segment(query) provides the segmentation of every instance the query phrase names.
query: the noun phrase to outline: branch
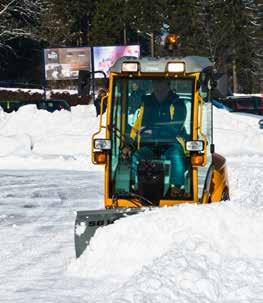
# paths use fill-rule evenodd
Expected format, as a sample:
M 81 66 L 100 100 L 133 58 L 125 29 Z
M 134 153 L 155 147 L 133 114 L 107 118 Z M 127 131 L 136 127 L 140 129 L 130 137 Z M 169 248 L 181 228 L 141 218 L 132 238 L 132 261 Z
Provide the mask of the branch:
M 7 4 L 0 12 L 0 16 L 4 14 L 4 12 L 16 1 L 14 0 L 13 0 Z

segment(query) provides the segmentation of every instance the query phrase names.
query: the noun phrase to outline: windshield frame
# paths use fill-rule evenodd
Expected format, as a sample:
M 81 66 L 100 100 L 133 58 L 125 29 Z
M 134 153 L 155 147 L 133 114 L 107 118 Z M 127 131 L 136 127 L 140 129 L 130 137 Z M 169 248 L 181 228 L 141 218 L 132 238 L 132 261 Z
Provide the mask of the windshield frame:
M 116 194 L 114 187 L 116 180 L 115 176 L 113 176 L 114 172 L 114 165 L 118 165 L 118 159 L 113 159 L 113 155 L 114 153 L 119 155 L 115 149 L 120 149 L 124 146 L 117 146 L 122 143 L 117 143 L 117 140 L 124 141 L 120 139 L 125 135 L 126 128 L 128 124 L 127 119 L 128 121 L 128 106 L 129 90 L 128 88 L 129 82 L 135 81 L 146 80 L 146 81 L 153 80 L 164 79 L 163 75 L 157 76 L 131 77 L 119 75 L 114 75 L 112 82 L 112 98 L 111 102 L 110 123 L 110 139 L 112 143 L 112 152 L 109 158 L 109 178 L 108 182 L 109 194 L 109 199 Z M 194 107 L 195 93 L 195 76 L 187 75 L 188 76 L 176 77 L 167 77 L 166 79 L 172 82 L 173 81 L 190 81 L 191 88 L 190 89 L 191 93 L 189 93 L 191 105 L 190 118 L 190 130 L 189 139 L 193 139 L 193 131 L 194 127 L 193 122 Z M 193 200 L 193 172 L 191 168 L 190 176 L 191 184 L 191 196 L 188 200 Z M 162 200 L 171 200 L 170 196 L 169 198 L 162 197 L 161 201 Z M 116 121 L 117 110 L 120 117 L 118 117 L 118 124 Z M 178 95 L 182 97 L 182 92 L 178 92 Z M 115 137 L 120 136 L 119 140 Z M 117 96 L 118 93 L 122 93 L 122 94 Z M 116 164 L 112 163 L 117 160 Z M 116 108 L 120 106 L 119 110 Z M 129 196 L 127 193 L 127 199 Z

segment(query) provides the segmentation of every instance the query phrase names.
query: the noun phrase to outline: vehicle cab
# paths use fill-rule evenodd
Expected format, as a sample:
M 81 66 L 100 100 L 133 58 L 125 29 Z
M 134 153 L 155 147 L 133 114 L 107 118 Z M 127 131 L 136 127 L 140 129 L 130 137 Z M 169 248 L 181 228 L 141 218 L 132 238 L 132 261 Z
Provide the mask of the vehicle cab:
M 213 135 L 211 92 L 213 85 L 213 64 L 205 57 L 190 56 L 182 58 L 145 58 L 121 57 L 112 67 L 110 73 L 108 93 L 101 101 L 107 103 L 107 111 L 106 124 L 102 124 L 102 117 L 99 131 L 93 136 L 92 153 L 93 164 L 105 164 L 105 207 L 122 207 L 161 206 L 178 204 L 183 202 L 206 203 L 220 200 L 224 195 L 228 197 L 228 183 L 225 159 L 214 152 Z M 153 96 L 155 87 L 158 83 L 162 83 L 169 88 L 170 99 L 165 110 L 158 110 L 158 103 L 154 102 Z M 102 129 L 106 129 L 106 138 L 101 137 Z M 124 149 L 128 150 L 127 157 L 122 155 Z M 134 91 L 135 83 L 138 91 Z

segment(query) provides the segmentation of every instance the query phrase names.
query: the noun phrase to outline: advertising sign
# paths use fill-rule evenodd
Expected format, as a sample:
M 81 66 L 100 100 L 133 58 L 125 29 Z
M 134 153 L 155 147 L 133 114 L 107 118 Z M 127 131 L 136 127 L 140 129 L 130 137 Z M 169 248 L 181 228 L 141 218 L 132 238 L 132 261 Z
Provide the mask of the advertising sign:
M 91 70 L 91 47 L 81 47 L 79 48 L 58 48 L 46 49 L 44 50 L 45 68 L 45 76 L 46 80 L 69 80 L 78 78 L 78 73 L 80 69 L 84 69 Z
M 127 45 L 123 46 L 112 46 L 94 47 L 94 70 L 97 71 L 104 71 L 108 77 L 110 67 L 115 63 L 117 59 L 123 56 L 132 56 L 139 57 L 140 55 L 140 46 L 138 45 Z M 100 74 L 96 74 L 96 78 L 104 77 Z

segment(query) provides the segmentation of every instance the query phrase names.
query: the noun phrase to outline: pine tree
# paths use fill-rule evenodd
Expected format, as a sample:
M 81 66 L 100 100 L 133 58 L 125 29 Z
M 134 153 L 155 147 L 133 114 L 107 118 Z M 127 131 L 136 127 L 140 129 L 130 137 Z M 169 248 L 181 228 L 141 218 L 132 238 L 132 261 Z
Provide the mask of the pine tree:
M 91 20 L 95 10 L 96 1 L 86 0 L 66 0 L 46 0 L 45 12 L 41 19 L 41 25 L 40 36 L 46 40 L 49 46 L 77 46 L 88 45 L 90 41 L 90 34 Z
M 161 38 L 161 34 L 164 26 L 167 24 L 169 7 L 169 0 L 147 1 L 134 0 L 133 2 L 133 29 L 137 32 L 139 41 L 144 42 L 144 45 L 148 45 L 148 50 L 146 54 L 148 55 L 151 53 L 150 49 L 153 45 L 154 51 L 154 55 L 157 56 L 161 54 L 160 42 Z
M 258 86 L 256 78 L 256 73 L 260 70 L 259 51 L 260 44 L 259 39 L 261 33 L 262 36 L 262 18 L 261 21 L 261 27 L 260 27 L 258 7 L 255 0 L 226 0 L 225 15 L 225 21 L 228 26 L 227 36 L 225 48 L 227 49 L 229 66 L 232 68 L 233 84 L 234 93 L 235 92 L 251 93 Z
M 71 33 L 70 29 L 73 22 L 72 19 L 70 19 L 65 15 L 64 2 L 63 0 L 56 0 L 58 1 L 50 0 L 46 0 L 44 12 L 41 17 L 41 25 L 39 31 L 39 39 L 46 41 L 46 46 L 51 47 L 58 47 L 65 46 L 70 43 Z
M 207 1 L 201 0 L 197 2 L 197 7 L 199 11 L 199 28 L 203 28 L 202 35 L 202 43 L 207 45 L 211 59 L 215 61 L 218 70 L 229 74 L 233 87 L 233 92 L 250 92 L 252 88 L 252 81 L 249 75 L 251 72 L 251 59 L 253 56 L 253 45 L 250 38 L 251 28 L 246 8 L 251 7 L 251 1 L 237 0 L 216 1 L 212 0 Z
M 246 13 L 248 17 L 249 25 L 248 23 L 249 35 L 249 39 L 251 51 L 250 63 L 247 67 L 247 74 L 249 78 L 250 82 L 251 90 L 252 92 L 256 92 L 263 91 L 263 46 L 262 48 L 263 42 L 263 1 L 261 0 L 258 1 L 250 0 L 245 3 Z
M 161 0 L 149 2 L 150 1 L 128 0 L 110 0 L 106 1 L 100 0 L 97 6 L 96 13 L 92 21 L 92 40 L 93 44 L 98 43 L 102 45 L 109 44 L 119 44 L 128 43 L 131 41 L 136 41 L 136 35 L 138 40 L 144 39 L 149 40 L 146 33 L 150 33 L 156 36 L 160 34 L 166 15 L 167 5 L 167 0 Z
M 169 32 L 176 34 L 179 38 L 179 48 L 176 55 L 186 56 L 187 55 L 208 55 L 208 54 L 202 44 L 198 46 L 200 39 L 200 33 L 197 27 L 197 20 L 198 16 L 196 6 L 196 1 L 192 0 L 185 0 L 181 1 L 177 0 L 168 0 L 167 23 Z
M 107 45 L 120 44 L 123 36 L 124 24 L 125 24 L 120 13 L 121 2 L 123 1 L 109 0 L 107 1 L 99 0 L 96 6 L 95 13 L 92 20 L 92 28 L 90 34 L 90 40 L 92 44 L 97 45 Z

